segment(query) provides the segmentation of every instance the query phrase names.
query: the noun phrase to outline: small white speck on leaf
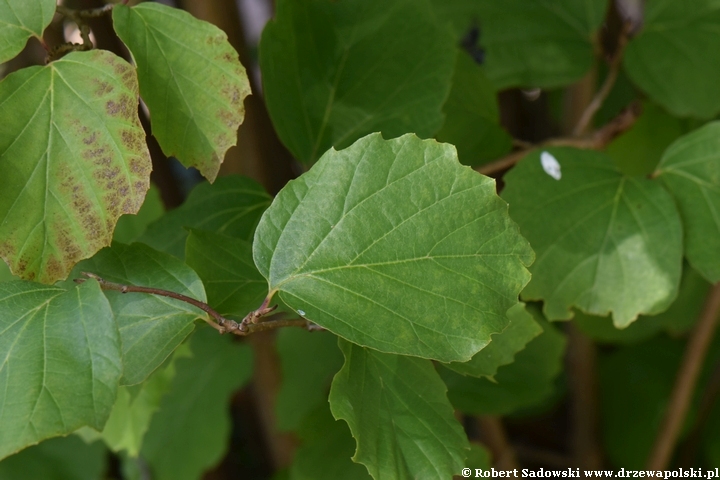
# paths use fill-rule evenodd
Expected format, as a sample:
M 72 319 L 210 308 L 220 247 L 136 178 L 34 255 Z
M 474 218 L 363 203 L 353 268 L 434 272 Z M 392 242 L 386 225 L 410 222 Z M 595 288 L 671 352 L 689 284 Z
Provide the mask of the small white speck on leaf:
M 559 163 L 555 157 L 547 151 L 543 151 L 540 156 L 540 160 L 544 171 L 550 176 L 556 180 L 561 180 L 561 167 Z
M 307 314 L 302 310 L 298 309 L 297 311 L 299 315 L 303 316 Z

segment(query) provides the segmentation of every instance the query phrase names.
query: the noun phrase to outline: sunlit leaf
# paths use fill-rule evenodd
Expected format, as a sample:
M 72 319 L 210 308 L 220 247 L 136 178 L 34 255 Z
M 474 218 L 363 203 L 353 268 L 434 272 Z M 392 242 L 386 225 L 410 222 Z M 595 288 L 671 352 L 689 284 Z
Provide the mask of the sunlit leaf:
M 461 425 L 453 415 L 453 409 L 446 397 L 446 388 L 429 360 L 383 353 L 340 340 L 339 345 L 345 358 L 345 365 L 334 378 L 329 399 L 333 417 L 347 421 L 358 447 L 352 460 L 365 465 L 374 479 L 449 478 L 464 466 L 469 444 Z
M 203 183 L 194 188 L 181 206 L 168 212 L 155 222 L 149 225 L 144 234 L 140 236 L 139 241 L 147 244 L 158 250 L 174 255 L 179 258 L 184 258 L 186 241 L 188 234 L 187 227 L 216 232 L 250 241 L 252 240 L 255 228 L 263 212 L 270 204 L 271 198 L 258 183 L 246 177 L 234 176 L 220 177 L 214 184 Z
M 44 30 L 51 22 L 55 13 L 56 5 L 56 0 L 4 0 L 0 5 L 0 23 L 2 30 L 0 37 L 0 65 L 20 53 L 31 36 L 41 38 Z
M 655 101 L 676 115 L 708 118 L 720 112 L 720 97 L 717 93 L 717 86 L 720 81 L 720 63 L 708 60 L 708 52 L 720 50 L 720 36 L 716 35 L 720 20 L 720 5 L 714 0 L 694 0 L 690 9 L 686 4 L 672 0 L 654 0 L 646 3 L 642 30 L 629 43 L 625 51 L 623 64 L 630 78 Z
M 537 253 L 537 260 L 531 269 L 533 277 L 521 296 L 526 300 L 544 299 L 544 312 L 549 319 L 567 319 L 572 316 L 571 307 L 576 307 L 587 313 L 603 316 L 612 312 L 615 325 L 620 328 L 627 326 L 641 314 L 656 314 L 666 309 L 676 297 L 682 266 L 682 228 L 679 215 L 672 198 L 658 182 L 642 178 L 624 176 L 616 170 L 607 156 L 599 152 L 566 148 L 555 148 L 542 152 L 531 153 L 505 176 L 506 186 L 502 196 L 510 203 L 510 213 Z M 546 152 L 558 162 L 561 178 L 557 180 L 542 168 L 540 157 Z
M 68 434 L 85 425 L 98 429 L 102 429 L 114 402 L 121 371 L 120 340 L 111 310 L 97 283 L 92 281 L 68 290 L 22 281 L 0 283 L 0 426 L 0 459 L 49 437 Z
M 226 449 L 230 433 L 231 422 L 228 403 L 233 392 L 249 380 L 252 373 L 252 353 L 248 345 L 240 345 L 229 336 L 220 337 L 215 330 L 208 327 L 198 330 L 190 342 L 193 358 L 180 358 L 176 363 L 176 374 L 170 390 L 161 403 L 160 410 L 154 415 L 142 446 L 141 454 L 149 463 L 153 472 L 153 480 L 195 480 L 201 477 L 202 472 L 219 461 Z
M 709 281 L 714 283 L 720 280 L 720 122 L 713 122 L 679 139 L 667 149 L 659 165 L 656 173 L 675 198 L 685 227 L 685 253 L 691 265 Z
M 74 265 L 111 242 L 113 229 L 120 215 L 138 212 L 148 188 L 151 165 L 143 131 L 137 116 L 138 87 L 134 69 L 118 56 L 103 50 L 74 52 L 46 66 L 25 68 L 7 76 L 0 84 L 0 174 L 4 185 L 0 193 L 0 255 L 21 278 L 49 283 L 66 278 Z
M 123 363 L 123 377 L 120 384 L 131 385 L 144 381 L 173 351 L 193 331 L 195 319 L 206 316 L 204 312 L 193 306 L 179 300 L 143 293 L 122 293 L 110 290 L 105 292 L 114 313 L 122 341 Z M 84 271 L 96 274 L 108 281 L 128 285 L 158 288 L 173 291 L 201 301 L 206 301 L 204 288 L 197 274 L 180 260 L 142 244 L 127 245 L 114 243 L 112 247 L 104 249 L 92 258 L 78 265 L 77 273 Z
M 407 135 L 394 140 L 383 140 L 379 133 L 365 137 L 344 151 L 330 150 L 308 173 L 293 181 L 280 192 L 258 226 L 253 247 L 255 263 L 268 281 L 271 293 L 279 292 L 280 300 L 306 318 L 355 343 L 390 353 L 406 354 L 446 361 L 466 361 L 489 342 L 491 334 L 501 332 L 508 323 L 506 311 L 517 303 L 517 296 L 529 277 L 525 266 L 532 262 L 533 252 L 507 214 L 507 205 L 495 193 L 494 181 L 459 164 L 453 147 Z
M 304 162 L 316 161 L 329 147 L 345 148 L 361 137 L 373 132 L 382 132 L 387 139 L 411 132 L 423 137 L 432 136 L 443 123 L 441 109 L 450 89 L 456 47 L 450 30 L 443 24 L 437 22 L 426 0 L 347 0 L 342 2 L 281 0 L 277 2 L 275 18 L 265 27 L 260 44 L 260 59 L 265 97 L 271 118 L 281 140 L 298 159 Z
M 137 65 L 141 94 L 151 113 L 152 132 L 167 156 L 174 156 L 186 166 L 195 167 L 211 182 L 215 180 L 227 149 L 236 144 L 237 130 L 244 117 L 243 99 L 250 93 L 249 82 L 236 52 L 228 42 L 226 34 L 214 25 L 197 19 L 185 11 L 152 2 L 147 2 L 131 7 L 117 4 L 113 10 L 113 24 L 118 35 L 129 48 Z

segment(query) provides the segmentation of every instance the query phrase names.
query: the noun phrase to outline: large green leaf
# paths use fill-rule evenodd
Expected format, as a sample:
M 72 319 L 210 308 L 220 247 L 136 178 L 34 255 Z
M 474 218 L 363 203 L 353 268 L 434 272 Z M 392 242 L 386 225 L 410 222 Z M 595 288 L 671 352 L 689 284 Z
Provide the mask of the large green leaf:
M 287 185 L 264 214 L 257 229 L 253 246 L 255 263 L 268 281 L 271 295 L 278 291 L 283 302 L 306 318 L 355 343 L 390 353 L 406 354 L 447 361 L 466 361 L 489 342 L 491 334 L 502 331 L 508 323 L 506 311 L 517 303 L 517 294 L 530 278 L 525 266 L 532 262 L 533 252 L 507 214 L 507 204 L 495 195 L 494 181 L 459 164 L 453 147 L 410 135 L 385 141 L 378 133 L 365 137 L 344 151 L 329 150 L 310 171 Z
M 356 446 L 347 425 L 344 421 L 334 420 L 327 403 L 319 406 L 305 419 L 299 432 L 303 445 L 297 450 L 293 463 L 290 468 L 289 480 L 367 480 L 371 478 L 366 468 L 350 459 Z
M 604 343 L 623 344 L 635 343 L 646 340 L 663 331 L 676 335 L 686 332 L 695 324 L 699 317 L 709 290 L 711 286 L 704 278 L 693 269 L 685 265 L 677 299 L 672 304 L 666 311 L 654 316 L 641 316 L 627 328 L 621 330 L 615 327 L 609 317 L 600 317 L 587 315 L 580 312 L 576 312 L 574 319 L 580 329 L 596 341 Z
M 512 363 L 516 353 L 522 350 L 529 342 L 544 330 L 525 309 L 525 304 L 519 303 L 508 311 L 508 318 L 510 322 L 503 332 L 493 335 L 491 343 L 473 356 L 470 361 L 463 363 L 453 362 L 445 366 L 461 374 L 492 379 L 497 371 L 498 367 Z
M 267 292 L 267 283 L 253 262 L 251 242 L 216 233 L 199 230 L 191 230 L 186 245 L 186 263 L 194 269 L 202 280 L 208 295 L 208 303 L 222 315 L 233 315 L 243 317 L 261 304 Z
M 297 430 L 307 415 L 321 403 L 327 404 L 327 396 L 333 376 L 339 371 L 343 363 L 343 356 L 337 345 L 338 341 L 336 336 L 326 331 L 313 332 L 296 328 L 285 328 L 278 332 L 276 343 L 277 352 L 281 360 L 282 376 L 282 384 L 277 396 L 275 405 L 278 430 Z
M 566 343 L 565 338 L 556 328 L 536 316 L 544 331 L 517 354 L 513 363 L 500 367 L 493 381 L 486 378 L 474 378 L 461 375 L 442 367 L 440 373 L 448 388 L 448 397 L 454 406 L 463 412 L 480 415 L 506 415 L 519 409 L 536 405 L 552 395 L 555 379 L 562 370 L 562 362 Z
M 594 60 L 593 49 L 595 33 L 602 23 L 607 7 L 607 0 L 432 0 L 436 10 L 441 17 L 452 21 L 458 35 L 466 36 L 472 28 L 479 28 L 479 43 L 485 51 L 484 66 L 488 76 L 499 89 L 513 86 L 523 86 L 549 88 L 569 84 L 581 78 L 590 68 Z
M 51 22 L 55 13 L 56 5 L 56 0 L 3 0 L 0 5 L 0 59 L 1 64 L 11 59 L 22 51 L 28 39 L 33 36 L 41 38 L 44 30 Z
M 720 280 L 720 122 L 713 122 L 679 139 L 669 147 L 663 156 L 656 172 L 676 199 L 685 228 L 685 253 L 692 266 L 713 284 Z
M 439 141 L 454 144 L 457 148 L 460 161 L 467 165 L 478 165 L 501 156 L 510 151 L 512 147 L 512 138 L 499 124 L 499 113 L 498 102 L 495 88 L 486 77 L 481 68 L 465 53 L 461 52 L 458 56 L 450 95 L 443 108 L 446 117 L 445 122 L 436 137 Z
M 121 214 L 138 212 L 148 187 L 151 165 L 143 131 L 137 116 L 138 88 L 134 69 L 122 59 L 107 51 L 96 50 L 88 52 L 74 52 L 46 66 L 25 68 L 6 77 L 0 84 L 0 174 L 4 185 L 0 193 L 0 255 L 20 277 L 47 283 L 66 278 L 74 265 L 110 243 L 114 226 Z
M 357 444 L 354 461 L 364 464 L 374 479 L 450 478 L 464 467 L 469 445 L 461 425 L 453 415 L 453 409 L 446 397 L 446 388 L 429 360 L 383 353 L 339 340 L 339 345 L 345 358 L 345 364 L 333 381 L 329 399 L 333 417 L 347 421 Z
M 0 426 L 0 459 L 46 438 L 67 434 L 85 425 L 101 430 L 114 403 L 121 370 L 120 340 L 111 310 L 97 283 L 92 281 L 68 290 L 22 281 L 0 283 Z
M 122 385 L 130 385 L 142 382 L 154 371 L 193 330 L 195 319 L 206 316 L 204 312 L 189 304 L 175 299 L 142 293 L 131 293 L 125 294 L 115 291 L 105 291 L 114 313 L 122 341 L 123 367 Z M 143 244 L 128 245 L 113 243 L 112 247 L 103 250 L 90 259 L 79 264 L 76 270 L 94 273 L 109 281 L 122 284 L 158 288 L 173 291 L 202 301 L 206 300 L 204 288 L 197 274 L 185 264 L 171 255 L 156 251 Z
M 644 9 L 643 29 L 627 46 L 624 56 L 624 66 L 631 79 L 655 101 L 676 115 L 685 116 L 690 115 L 707 118 L 720 112 L 720 98 L 715 91 L 720 79 L 720 63 L 708 60 L 708 52 L 720 50 L 720 4 L 715 0 L 694 0 L 690 5 L 673 0 L 649 0 Z
M 532 279 L 523 292 L 523 299 L 544 299 L 544 312 L 550 320 L 571 318 L 573 305 L 590 314 L 603 316 L 612 312 L 615 325 L 621 328 L 627 326 L 640 314 L 656 314 L 666 309 L 675 298 L 682 270 L 682 228 L 678 212 L 671 196 L 656 182 L 642 178 L 626 177 L 616 170 L 607 156 L 599 152 L 566 148 L 556 148 L 530 154 L 505 177 L 506 187 L 502 196 L 511 204 L 510 213 L 537 253 L 537 260 L 531 269 Z M 540 157 L 552 156 L 559 164 L 561 179 L 554 178 L 551 171 L 544 171 Z
M 248 345 L 239 345 L 231 336 L 219 337 L 214 329 L 207 327 L 196 332 L 190 342 L 193 358 L 180 358 L 176 363 L 176 374 L 169 393 L 164 397 L 159 410 L 153 417 L 141 450 L 141 456 L 147 460 L 153 470 L 153 480 L 197 480 L 203 471 L 219 461 L 227 447 L 231 424 L 228 405 L 232 393 L 248 381 L 252 373 L 252 353 Z
M 272 199 L 257 182 L 245 177 L 237 176 L 220 177 L 214 184 L 203 183 L 194 188 L 184 203 L 179 207 L 168 212 L 157 221 L 149 225 L 144 234 L 140 236 L 139 241 L 147 244 L 158 250 L 174 255 L 179 258 L 184 258 L 186 241 L 188 234 L 186 227 L 190 227 L 220 233 L 250 241 L 253 237 L 256 226 L 264 210 L 269 206 Z
M 215 180 L 226 151 L 236 143 L 238 126 L 242 123 L 244 116 L 243 100 L 251 91 L 245 71 L 224 32 L 213 25 L 195 18 L 187 12 L 157 3 L 148 2 L 132 7 L 117 4 L 113 10 L 113 22 L 117 34 L 128 47 L 137 65 L 141 94 L 151 113 L 152 131 L 167 156 L 175 156 L 186 166 L 196 167 L 211 182 Z
M 411 131 L 422 137 L 432 136 L 443 123 L 441 108 L 449 92 L 455 55 L 454 39 L 449 29 L 436 21 L 427 0 L 349 0 L 338 2 L 323 0 L 282 0 L 277 2 L 276 18 L 265 27 L 260 44 L 260 59 L 265 97 L 270 115 L 281 140 L 300 161 L 313 162 L 330 147 L 343 148 L 370 132 L 381 132 L 387 137 L 395 137 Z
M 0 462 L 0 479 L 5 480 L 100 480 L 103 476 L 107 467 L 107 450 L 100 441 L 89 445 L 74 434 L 67 437 L 50 439 L 27 449 Z

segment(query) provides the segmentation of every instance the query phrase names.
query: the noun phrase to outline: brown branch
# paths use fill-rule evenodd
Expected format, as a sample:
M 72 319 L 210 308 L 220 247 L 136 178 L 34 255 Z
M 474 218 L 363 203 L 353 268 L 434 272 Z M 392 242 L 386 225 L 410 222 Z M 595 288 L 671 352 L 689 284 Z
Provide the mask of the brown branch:
M 675 383 L 665 415 L 646 467 L 652 470 L 665 470 L 669 464 L 691 401 L 701 368 L 716 328 L 720 309 L 720 282 L 710 290 L 698 323 L 693 330 L 686 346 L 684 357 L 676 378 Z
M 302 327 L 311 330 L 315 330 L 316 326 L 307 320 L 300 318 L 268 320 L 263 322 L 259 322 L 260 318 L 275 310 L 278 306 L 268 307 L 270 296 L 264 301 L 260 308 L 248 314 L 241 323 L 224 317 L 206 303 L 176 292 L 155 288 L 121 284 L 108 281 L 94 273 L 86 272 L 80 272 L 83 276 L 96 280 L 103 290 L 111 290 L 123 293 L 144 293 L 176 299 L 192 305 L 202 310 L 215 320 L 214 322 L 206 317 L 205 321 L 222 334 L 227 333 L 244 336 L 254 333 L 290 326 Z M 77 283 L 82 283 L 87 279 L 80 278 L 73 280 Z
M 573 131 L 574 136 L 578 136 L 584 133 L 590 124 L 595 114 L 600 108 L 612 89 L 618 76 L 621 66 L 623 54 L 628 41 L 628 36 L 632 25 L 628 23 L 622 27 L 618 40 L 617 46 L 609 64 L 609 70 L 601 88 L 597 91 L 591 102 L 586 107 Z
M 504 427 L 500 418 L 495 416 L 488 416 L 484 415 L 476 417 L 476 421 L 482 436 L 483 441 L 490 451 L 493 457 L 493 465 L 497 468 L 503 470 L 510 470 L 519 468 L 515 452 L 506 435 Z
M 616 137 L 631 128 L 643 110 L 639 102 L 634 102 L 607 124 L 588 135 L 579 137 L 566 137 L 554 138 L 528 148 L 514 152 L 496 161 L 477 167 L 476 171 L 484 175 L 492 175 L 497 174 L 513 166 L 533 150 L 546 147 L 557 146 L 566 146 L 584 149 L 594 149 L 599 150 L 604 148 Z

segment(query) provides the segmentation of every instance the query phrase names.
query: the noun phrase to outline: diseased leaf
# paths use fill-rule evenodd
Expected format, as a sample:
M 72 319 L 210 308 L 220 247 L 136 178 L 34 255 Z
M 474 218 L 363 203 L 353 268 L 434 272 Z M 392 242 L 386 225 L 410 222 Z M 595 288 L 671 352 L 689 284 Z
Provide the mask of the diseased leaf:
M 111 309 L 96 282 L 90 281 L 69 290 L 24 281 L 0 282 L 0 426 L 0 459 L 40 441 L 55 436 L 68 434 L 85 425 L 101 430 L 114 402 L 121 371 L 120 339 Z
M 297 451 L 293 462 L 290 468 L 289 480 L 368 480 L 372 478 L 365 467 L 351 460 L 355 447 L 355 443 L 345 422 L 333 419 L 327 403 L 317 407 L 305 420 L 299 432 L 303 444 Z
M 282 382 L 275 404 L 278 430 L 298 430 L 302 422 L 314 408 L 321 404 L 326 404 L 332 377 L 341 369 L 343 362 L 343 356 L 337 345 L 338 337 L 327 331 L 312 332 L 297 328 L 285 328 L 278 331 L 276 343 L 277 352 L 281 360 Z
M 694 0 L 690 6 L 674 0 L 653 0 L 644 5 L 643 28 L 629 43 L 624 53 L 623 64 L 630 78 L 655 101 L 675 115 L 708 118 L 720 112 L 720 97 L 716 93 L 717 85 L 720 81 L 720 63 L 708 60 L 708 52 L 720 50 L 720 36 L 716 35 L 720 17 L 720 4 L 714 0 Z
M 647 340 L 663 331 L 676 335 L 686 332 L 693 326 L 699 317 L 706 297 L 711 285 L 699 274 L 689 266 L 685 265 L 677 299 L 672 304 L 666 311 L 654 316 L 641 316 L 627 328 L 621 330 L 615 327 L 609 317 L 600 317 L 587 315 L 580 312 L 576 312 L 574 319 L 580 329 L 597 342 L 616 344 L 629 344 Z
M 163 398 L 160 409 L 153 417 L 141 450 L 141 455 L 149 462 L 156 480 L 195 480 L 200 477 L 203 471 L 217 463 L 222 457 L 229 439 L 231 422 L 228 404 L 232 393 L 248 381 L 252 373 L 252 353 L 248 345 L 240 345 L 229 336 L 221 337 L 212 328 L 203 328 L 194 334 L 190 342 L 193 358 L 180 358 L 176 363 L 176 374 L 169 393 Z
M 159 189 L 152 184 L 146 195 L 143 205 L 135 215 L 123 215 L 118 221 L 113 234 L 113 241 L 129 244 L 137 240 L 143 233 L 149 224 L 157 220 L 164 213 L 164 209 L 160 195 Z
M 388 139 L 411 131 L 422 137 L 430 137 L 441 127 L 443 120 L 441 109 L 450 89 L 456 47 L 449 28 L 437 22 L 426 0 L 395 0 L 390 4 L 384 0 L 308 1 L 282 0 L 277 2 L 275 18 L 265 27 L 260 44 L 260 64 L 263 75 L 263 88 L 269 113 L 280 138 L 297 159 L 304 162 L 314 162 L 330 147 L 345 148 L 361 137 L 373 132 L 381 132 Z
M 516 354 L 524 348 L 529 342 L 544 330 L 525 309 L 525 304 L 518 303 L 508 311 L 508 318 L 510 322 L 503 332 L 493 335 L 490 344 L 474 355 L 470 361 L 463 363 L 454 362 L 444 365 L 460 374 L 493 379 L 498 367 L 512 363 Z
M 152 131 L 166 155 L 175 157 L 188 167 L 196 167 L 211 183 L 215 180 L 226 151 L 236 143 L 237 130 L 244 117 L 243 99 L 250 93 L 249 82 L 236 52 L 228 42 L 226 34 L 214 25 L 197 19 L 185 11 L 148 1 L 132 7 L 119 4 L 113 9 L 113 24 L 118 35 L 129 48 L 137 65 L 141 94 L 151 113 Z
M 675 197 L 685 228 L 685 253 L 691 265 L 709 281 L 714 284 L 720 280 L 720 122 L 712 122 L 697 130 L 680 138 L 667 149 L 660 162 L 656 174 Z
M 261 304 L 267 292 L 267 283 L 253 262 L 251 243 L 241 239 L 202 230 L 191 230 L 186 245 L 186 263 L 194 269 L 202 280 L 208 296 L 208 303 L 222 315 L 233 315 L 242 317 Z
M 453 415 L 453 409 L 446 397 L 446 388 L 429 360 L 383 353 L 339 340 L 339 345 L 345 358 L 345 364 L 334 378 L 329 399 L 333 417 L 347 421 L 358 446 L 352 460 L 365 465 L 374 479 L 450 478 L 464 467 L 469 443 L 461 425 Z
M 148 188 L 151 165 L 144 132 L 137 117 L 138 88 L 134 69 L 119 57 L 102 49 L 86 52 L 74 52 L 46 66 L 25 68 L 7 76 L 0 84 L 0 174 L 4 185 L 0 192 L 0 255 L 20 277 L 46 283 L 65 279 L 75 264 L 111 242 L 113 229 L 120 215 L 138 212 Z
M 0 23 L 3 32 L 0 38 L 0 64 L 8 61 L 21 52 L 30 37 L 35 36 L 41 38 L 43 32 L 53 19 L 56 7 L 56 0 L 3 0 L 0 4 Z
M 271 295 L 277 292 L 284 303 L 301 315 L 351 342 L 390 353 L 406 354 L 446 361 L 467 361 L 489 342 L 491 334 L 502 331 L 508 323 L 506 314 L 529 277 L 525 266 L 533 261 L 533 252 L 507 214 L 507 205 L 496 196 L 494 181 L 458 164 L 454 147 L 409 135 L 385 141 L 378 133 L 365 137 L 344 151 L 329 150 L 309 172 L 286 185 L 260 220 L 253 245 L 255 264 L 268 281 Z
M 237 176 L 226 176 L 218 179 L 213 185 L 202 183 L 195 187 L 181 206 L 168 212 L 155 222 L 149 225 L 144 234 L 137 240 L 164 252 L 169 253 L 179 258 L 184 258 L 186 241 L 188 234 L 186 227 L 190 227 L 223 234 L 251 241 L 257 224 L 263 212 L 270 204 L 272 199 L 257 182 L 245 177 Z
M 122 341 L 123 369 L 122 385 L 132 385 L 144 381 L 183 341 L 194 330 L 194 319 L 203 318 L 206 314 L 197 308 L 179 300 L 143 293 L 122 293 L 110 290 L 105 292 L 114 313 Z M 197 274 L 180 260 L 142 244 L 127 245 L 114 243 L 111 248 L 106 248 L 90 259 L 78 265 L 76 270 L 78 278 L 83 271 L 96 274 L 108 281 L 128 285 L 151 287 L 173 291 L 202 301 L 206 300 L 204 288 Z
M 445 122 L 435 137 L 440 141 L 456 145 L 461 163 L 473 166 L 482 164 L 506 154 L 512 147 L 512 138 L 499 124 L 499 112 L 495 88 L 486 77 L 482 69 L 464 51 L 458 54 L 450 95 L 443 108 L 446 117 Z
M 607 5 L 605 0 L 496 0 L 432 0 L 439 17 L 452 21 L 459 38 L 469 38 L 474 28 L 478 37 L 476 48 L 484 51 L 484 67 L 488 77 L 499 89 L 515 86 L 550 88 L 566 85 L 580 79 L 592 67 L 594 37 L 604 18 Z
M 510 213 L 537 253 L 537 260 L 531 269 L 532 279 L 521 295 L 526 300 L 544 299 L 544 313 L 551 320 L 571 318 L 573 305 L 587 313 L 602 316 L 612 312 L 615 325 L 623 329 L 641 314 L 656 314 L 665 310 L 675 298 L 680 279 L 682 263 L 682 227 L 677 209 L 670 195 L 656 182 L 647 179 L 624 176 L 615 169 L 607 156 L 599 152 L 566 148 L 553 148 L 543 152 L 531 153 L 504 177 L 507 184 L 502 197 L 510 203 Z M 548 154 L 557 162 L 561 178 L 557 179 L 544 169 L 540 157 Z
M 4 480 L 100 480 L 107 467 L 107 450 L 100 441 L 89 445 L 75 435 L 71 435 L 66 437 L 49 439 L 37 445 L 24 450 L 0 462 L 0 477 Z
M 448 388 L 448 398 L 456 408 L 466 413 L 481 415 L 506 415 L 523 408 L 534 406 L 551 396 L 555 379 L 562 370 L 562 362 L 566 343 L 565 338 L 555 327 L 535 315 L 536 319 L 543 329 L 543 333 L 531 341 L 522 351 L 518 352 L 513 363 L 498 368 L 494 382 L 484 378 L 475 378 L 463 376 L 443 367 L 439 371 Z

